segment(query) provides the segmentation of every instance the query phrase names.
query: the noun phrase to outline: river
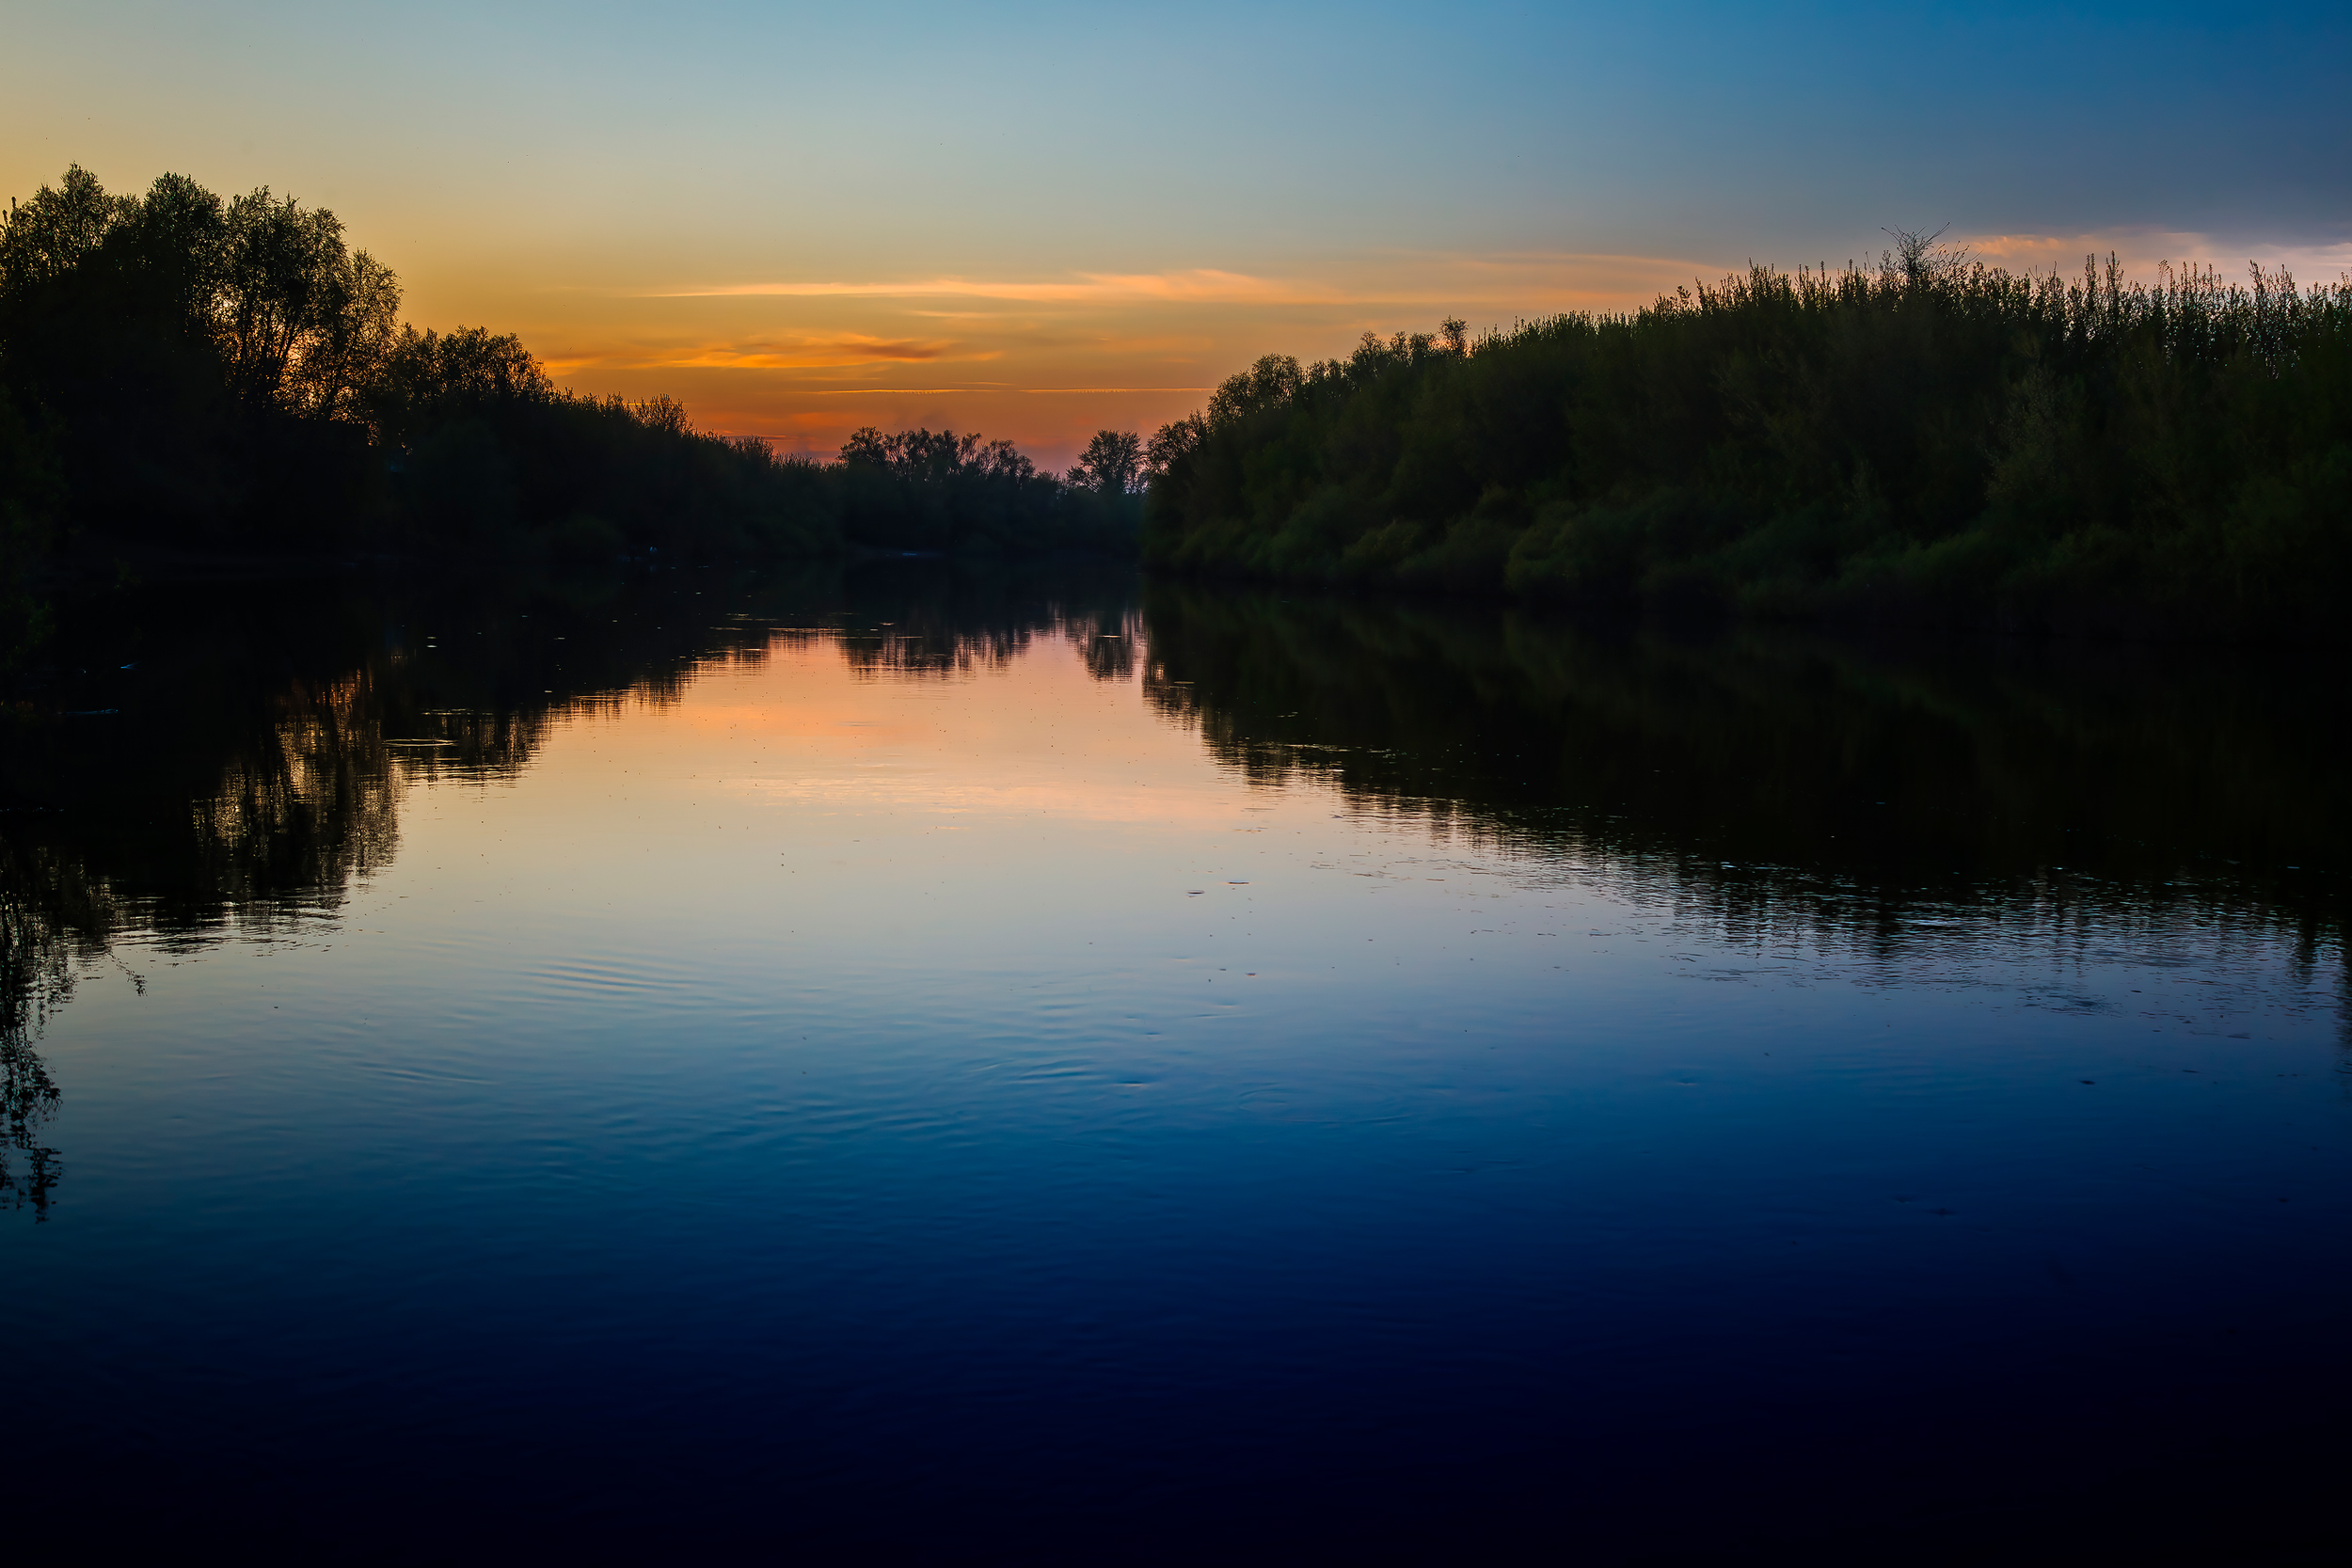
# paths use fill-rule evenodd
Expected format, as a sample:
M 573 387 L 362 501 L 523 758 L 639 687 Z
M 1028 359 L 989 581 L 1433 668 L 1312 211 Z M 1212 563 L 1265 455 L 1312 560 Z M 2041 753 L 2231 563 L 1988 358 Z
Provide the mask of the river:
M 1853 640 L 1787 631 L 1581 624 L 1499 610 L 914 562 L 788 575 L 688 569 L 532 589 L 352 579 L 168 584 L 92 600 L 65 618 L 72 697 L 18 721 L 0 782 L 8 1141 L 0 1245 L 17 1487 L 61 1540 L 229 1534 L 256 1550 L 373 1559 L 771 1550 L 1128 1558 L 1533 1549 L 1601 1560 L 1786 1546 L 1920 1558 L 1923 1543 L 2266 1529 L 2338 1421 L 2352 1292 L 2352 1117 L 2340 685 L 2279 654 Z

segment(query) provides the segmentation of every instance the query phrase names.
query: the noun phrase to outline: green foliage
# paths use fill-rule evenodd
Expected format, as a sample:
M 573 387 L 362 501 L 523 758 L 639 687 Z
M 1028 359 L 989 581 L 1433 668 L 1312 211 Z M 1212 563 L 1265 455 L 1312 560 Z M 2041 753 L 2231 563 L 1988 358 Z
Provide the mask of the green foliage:
M 1150 442 L 1145 559 L 1168 567 L 1539 598 L 1706 605 L 1782 615 L 1896 616 L 2317 635 L 2352 578 L 2352 281 L 2308 291 L 2259 266 L 2244 287 L 2191 268 L 2139 287 L 2093 263 L 2079 281 L 2005 273 L 1907 236 L 1876 268 L 1781 274 L 1762 267 L 1623 317 L 1564 314 L 1472 341 L 1457 321 L 1436 336 L 1366 337 L 1349 359 L 1311 365 L 1272 356 L 1226 382 L 1202 413 L 1163 428 Z

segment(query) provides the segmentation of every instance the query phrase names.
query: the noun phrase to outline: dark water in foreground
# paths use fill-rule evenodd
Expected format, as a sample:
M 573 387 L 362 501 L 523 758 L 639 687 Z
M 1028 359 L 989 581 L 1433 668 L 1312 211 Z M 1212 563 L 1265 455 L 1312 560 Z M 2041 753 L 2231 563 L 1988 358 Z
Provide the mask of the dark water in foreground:
M 2 774 L 8 1186 L 0 1227 L 13 1528 L 63 1544 L 232 1540 L 256 1552 L 402 1560 L 781 1553 L 1125 1558 L 1805 1553 L 1883 1559 L 2340 1546 L 2352 1200 L 2339 684 L 2260 659 L 1972 647 L 1893 653 L 1757 633 L 1706 637 L 1074 577 L 988 581 L 917 571 L 757 582 L 708 571 L 522 597 L 343 584 L 203 585 L 97 605 L 68 626 L 75 716 L 20 721 Z

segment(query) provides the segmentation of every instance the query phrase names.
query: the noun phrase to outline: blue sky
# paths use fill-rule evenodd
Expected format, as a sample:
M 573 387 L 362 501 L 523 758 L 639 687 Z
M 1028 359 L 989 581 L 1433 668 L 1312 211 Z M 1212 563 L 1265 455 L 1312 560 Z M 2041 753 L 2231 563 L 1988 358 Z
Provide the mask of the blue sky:
M 1009 434 L 1057 454 L 1100 422 L 1149 428 L 1259 352 L 1338 353 L 1362 330 L 1422 327 L 1452 310 L 1483 325 L 1574 306 L 1614 308 L 1745 261 L 1839 261 L 1884 244 L 1883 226 L 1940 228 L 2012 264 L 2074 267 L 2093 244 L 2143 269 L 2158 260 L 2289 261 L 2308 278 L 2352 263 L 2352 20 L 2208 8 L 1316 6 L 210 5 L 8 0 L 0 28 L 0 175 L 21 196 L 77 160 L 120 189 L 174 168 L 224 191 L 264 183 L 330 207 L 404 277 L 414 320 L 512 328 L 580 386 L 682 394 L 704 422 L 823 451 L 855 423 L 932 422 Z

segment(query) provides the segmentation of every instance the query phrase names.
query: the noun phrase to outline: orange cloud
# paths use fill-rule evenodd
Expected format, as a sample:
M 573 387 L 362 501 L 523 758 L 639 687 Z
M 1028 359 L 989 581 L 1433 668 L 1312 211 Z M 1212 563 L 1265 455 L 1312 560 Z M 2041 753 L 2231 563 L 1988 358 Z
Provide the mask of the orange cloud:
M 997 357 L 997 351 L 955 354 L 960 345 L 950 341 L 881 338 L 858 333 L 841 333 L 783 340 L 755 340 L 746 345 L 712 344 L 668 348 L 617 348 L 598 351 L 580 350 L 545 356 L 544 360 L 554 373 L 565 374 L 587 369 L 648 369 L 700 368 L 766 370 L 832 369 L 892 363 L 921 363 L 949 358 L 982 360 Z

